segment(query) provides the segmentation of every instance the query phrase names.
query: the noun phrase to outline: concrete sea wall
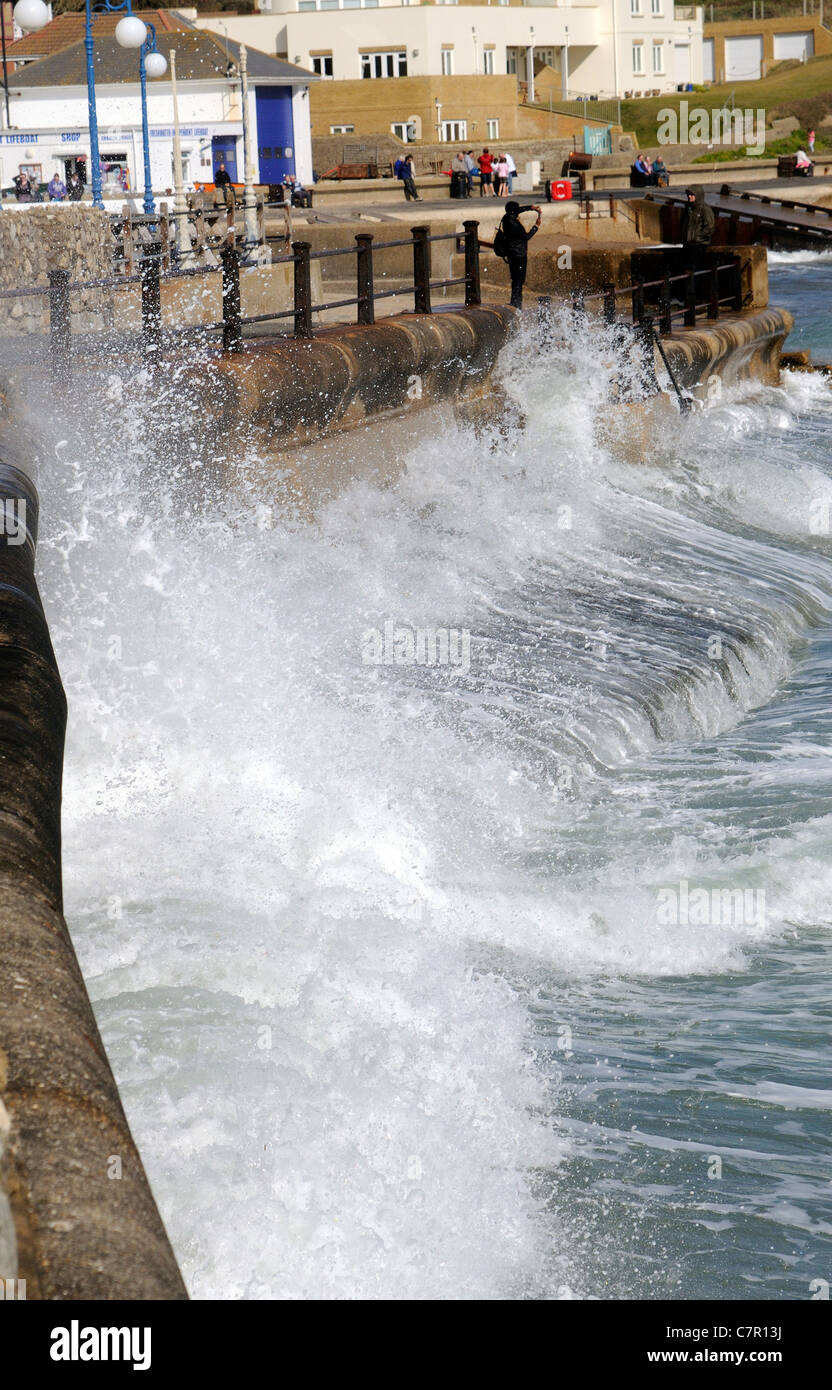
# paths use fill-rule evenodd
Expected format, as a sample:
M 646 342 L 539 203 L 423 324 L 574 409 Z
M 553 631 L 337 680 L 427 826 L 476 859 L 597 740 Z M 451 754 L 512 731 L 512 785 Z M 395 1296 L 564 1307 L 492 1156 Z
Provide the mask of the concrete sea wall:
M 128 1126 L 62 913 L 60 838 L 61 781 L 66 703 L 34 575 L 38 498 L 8 437 L 0 430 L 0 755 L 0 1205 L 0 1276 L 26 1281 L 27 1299 L 182 1299 L 188 1297 Z

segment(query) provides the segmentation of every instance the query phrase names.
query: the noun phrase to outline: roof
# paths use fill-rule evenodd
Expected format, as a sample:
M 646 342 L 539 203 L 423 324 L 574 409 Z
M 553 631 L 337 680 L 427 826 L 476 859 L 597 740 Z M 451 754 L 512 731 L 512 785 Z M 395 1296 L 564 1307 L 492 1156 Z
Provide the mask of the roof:
M 168 58 L 171 48 L 176 50 L 177 82 L 206 81 L 226 76 L 229 63 L 238 64 L 240 44 L 228 42 L 209 31 L 186 29 L 176 32 L 156 33 L 158 50 Z M 23 89 L 86 86 L 86 51 L 82 41 L 19 68 L 11 78 L 14 89 Z M 138 82 L 138 52 L 121 47 L 114 38 L 98 38 L 94 50 L 94 67 L 96 82 L 103 85 Z M 304 85 L 317 79 L 317 75 L 254 49 L 248 49 L 248 73 L 254 82 L 288 85 Z
M 13 42 L 7 42 L 7 58 L 9 62 L 39 58 L 59 51 L 83 39 L 85 32 L 85 15 L 83 11 L 61 14 L 55 17 L 39 32 L 28 34 Z M 192 27 L 174 12 L 164 9 L 134 10 L 141 19 L 154 25 L 158 33 L 162 31 L 185 30 Z M 93 24 L 93 31 L 96 36 L 114 34 L 117 23 L 124 17 L 123 13 L 96 13 Z

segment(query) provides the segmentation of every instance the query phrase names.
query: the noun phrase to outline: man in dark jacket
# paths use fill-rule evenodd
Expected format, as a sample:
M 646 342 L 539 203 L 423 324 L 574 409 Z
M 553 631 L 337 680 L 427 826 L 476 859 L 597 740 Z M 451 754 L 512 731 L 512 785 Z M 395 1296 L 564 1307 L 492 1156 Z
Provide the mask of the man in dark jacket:
M 696 268 L 704 262 L 706 250 L 710 244 L 714 229 L 715 220 L 713 211 L 705 202 L 704 190 L 702 186 L 693 186 L 686 189 L 687 207 L 683 209 L 681 223 L 681 237 L 684 247 L 684 261 L 687 266 Z
M 527 251 L 528 241 L 535 235 L 541 224 L 541 211 L 538 205 L 531 205 L 528 210 L 537 212 L 537 221 L 531 229 L 527 230 L 520 220 L 520 205 L 515 201 L 508 201 L 499 229 L 502 234 L 502 246 L 508 264 L 511 280 L 511 297 L 510 302 L 513 307 L 522 308 L 522 295 L 527 269 Z
M 226 169 L 224 163 L 220 163 L 215 172 L 214 178 L 215 188 L 217 192 L 221 192 L 224 202 L 226 206 L 234 206 L 235 202 L 235 197 L 233 185 L 230 175 Z

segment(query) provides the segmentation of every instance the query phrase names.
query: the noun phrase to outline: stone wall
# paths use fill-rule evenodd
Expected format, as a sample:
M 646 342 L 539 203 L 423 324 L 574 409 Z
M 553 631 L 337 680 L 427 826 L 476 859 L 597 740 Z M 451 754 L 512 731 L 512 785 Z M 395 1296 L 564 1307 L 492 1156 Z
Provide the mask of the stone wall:
M 113 274 L 112 241 L 108 214 L 83 205 L 13 205 L 0 208 L 0 290 L 31 286 L 47 286 L 49 269 L 67 269 L 72 280 L 84 280 Z M 0 332 L 9 333 L 47 332 L 49 324 L 49 296 L 23 298 L 0 298 Z M 106 290 L 94 289 L 74 292 L 70 296 L 74 330 L 94 331 L 107 326 L 109 297 Z

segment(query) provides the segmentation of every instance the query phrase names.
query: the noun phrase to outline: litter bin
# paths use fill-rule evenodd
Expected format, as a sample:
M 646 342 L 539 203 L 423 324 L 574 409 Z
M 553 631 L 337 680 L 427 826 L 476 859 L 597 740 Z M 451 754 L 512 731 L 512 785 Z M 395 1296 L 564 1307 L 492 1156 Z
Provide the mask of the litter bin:
M 468 187 L 467 174 L 463 172 L 452 172 L 450 180 L 450 194 L 451 198 L 460 199 L 468 197 Z

